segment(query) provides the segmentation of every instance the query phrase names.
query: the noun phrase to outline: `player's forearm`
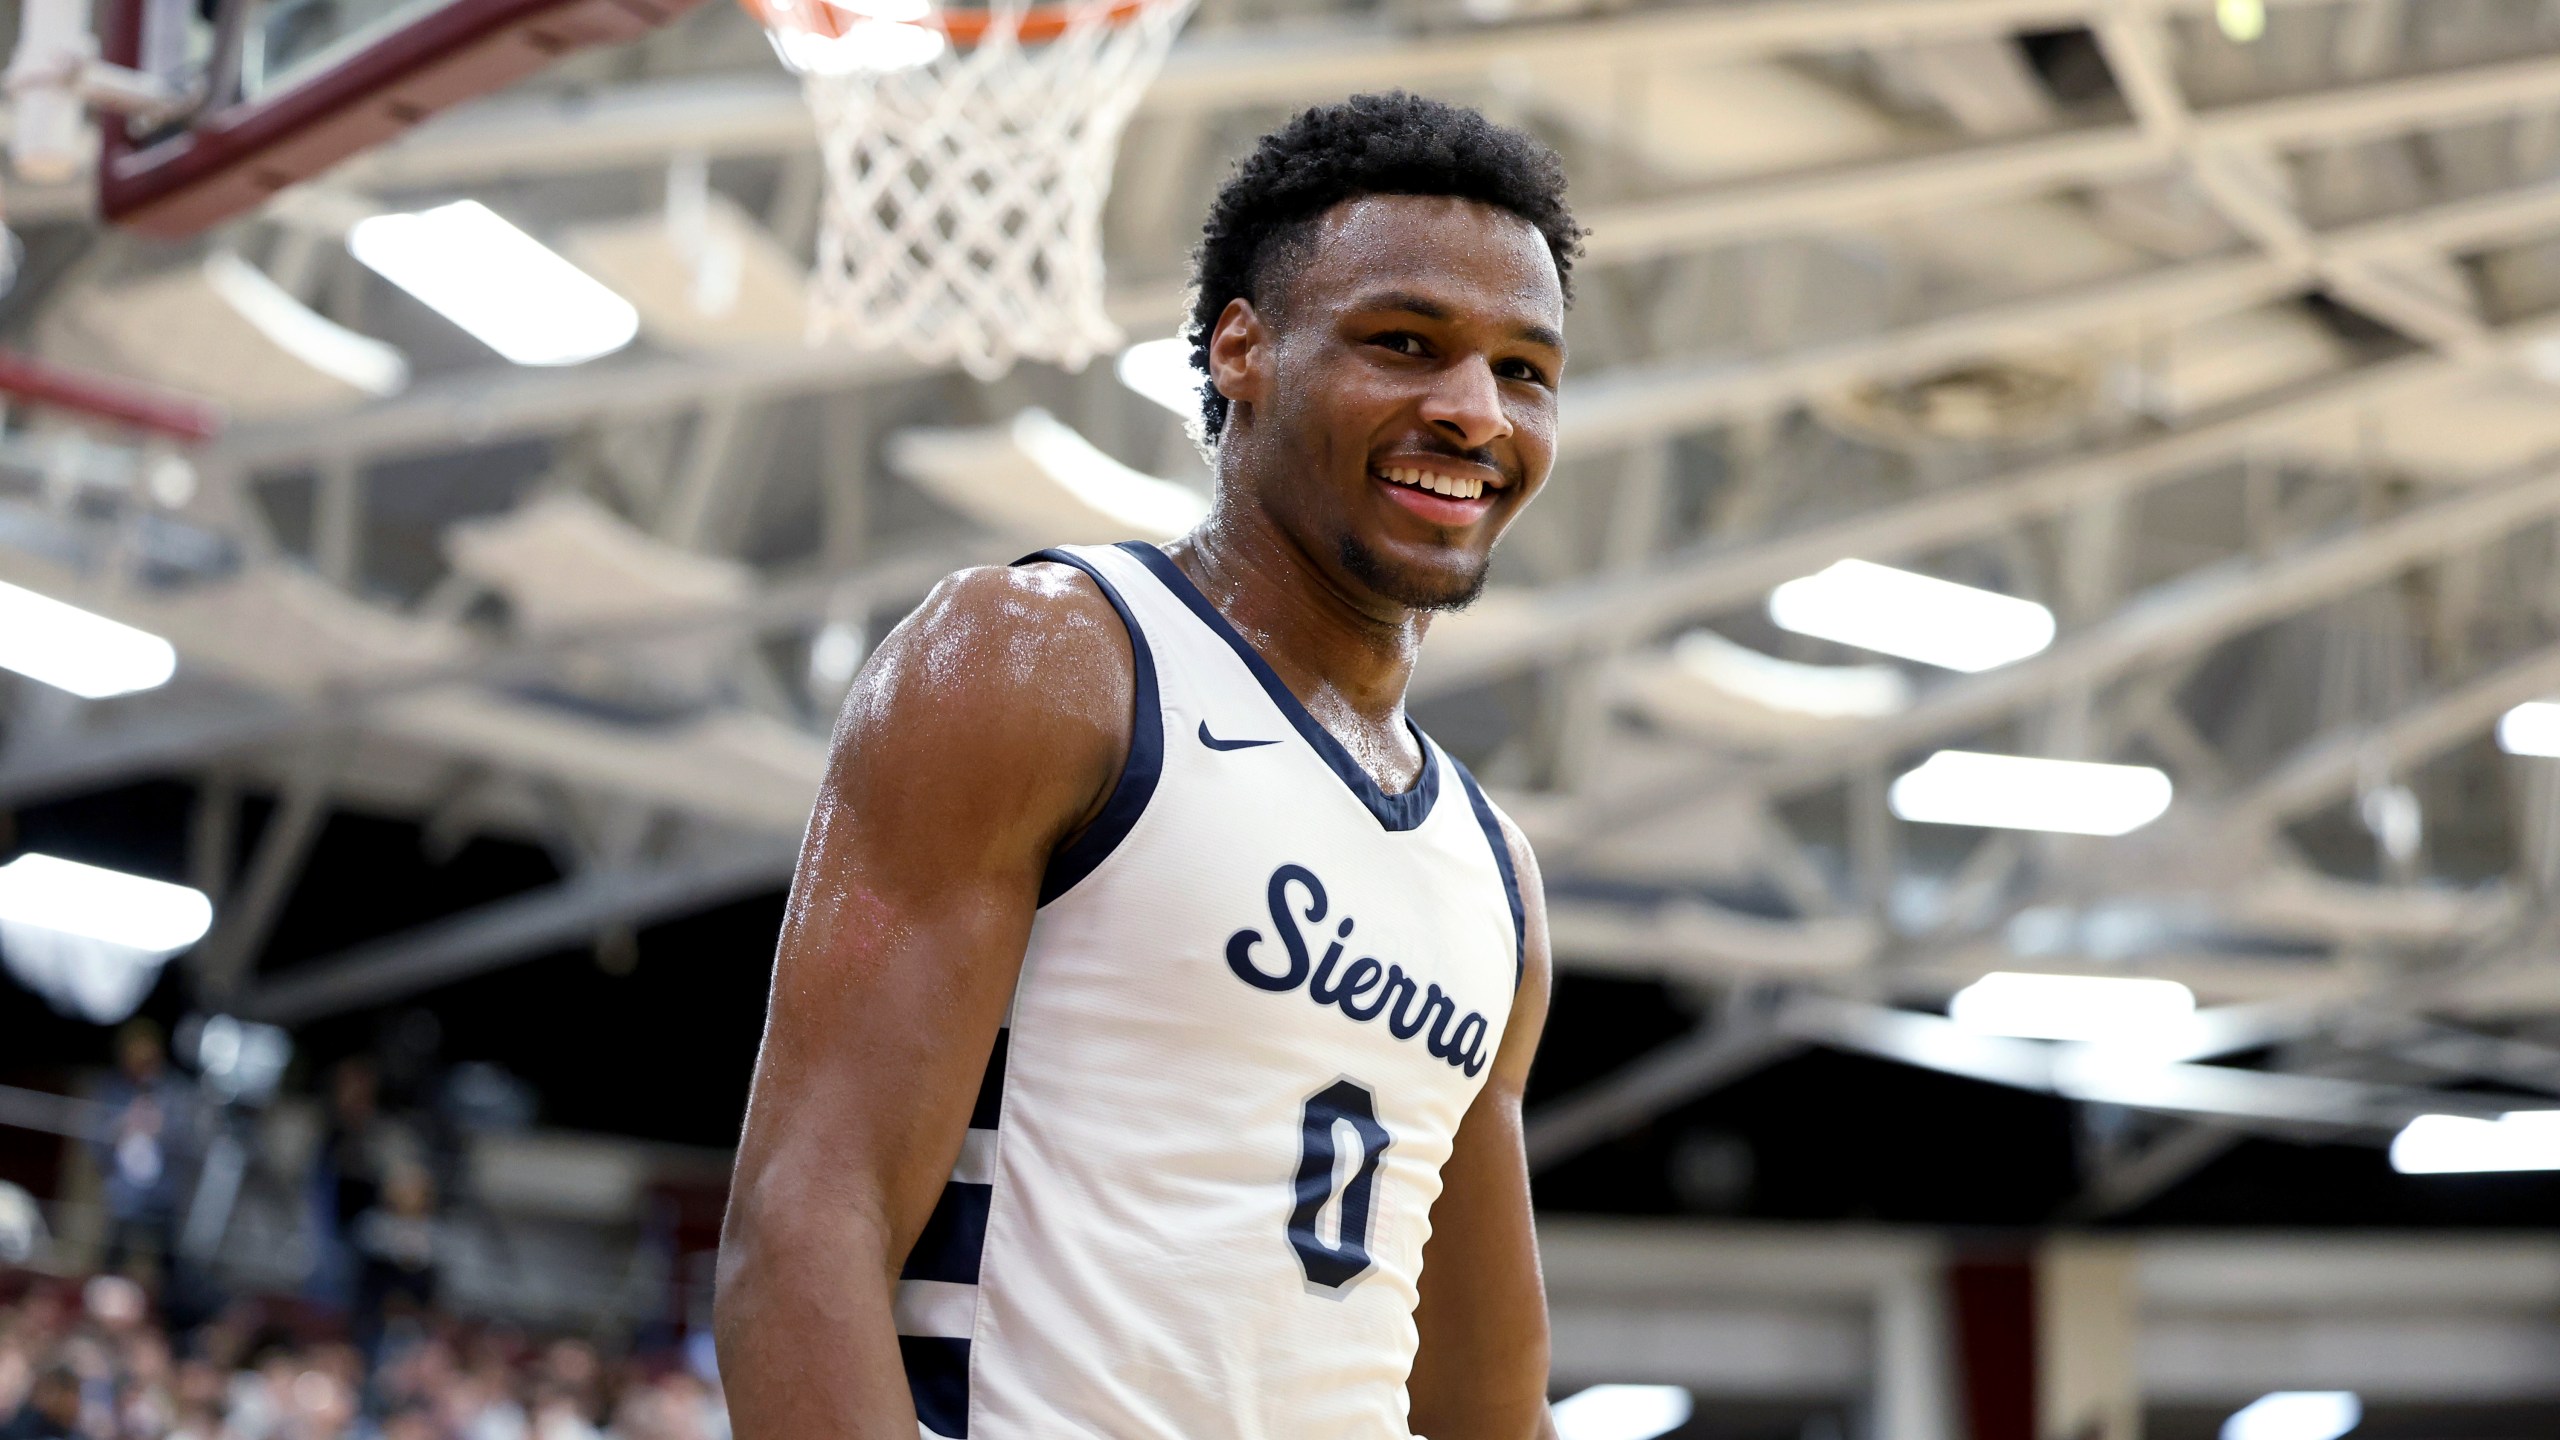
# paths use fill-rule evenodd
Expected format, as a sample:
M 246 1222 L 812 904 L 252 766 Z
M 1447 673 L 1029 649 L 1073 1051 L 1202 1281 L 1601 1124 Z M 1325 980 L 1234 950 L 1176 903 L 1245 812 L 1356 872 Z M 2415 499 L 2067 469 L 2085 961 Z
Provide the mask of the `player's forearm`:
M 734 1208 L 721 1245 L 715 1316 L 718 1357 L 736 1440 L 911 1440 L 918 1432 L 895 1331 L 883 1240 L 875 1227 L 858 1219 L 826 1216 L 821 1206 L 793 1205 L 787 1216 L 768 1203 L 761 1214 Z

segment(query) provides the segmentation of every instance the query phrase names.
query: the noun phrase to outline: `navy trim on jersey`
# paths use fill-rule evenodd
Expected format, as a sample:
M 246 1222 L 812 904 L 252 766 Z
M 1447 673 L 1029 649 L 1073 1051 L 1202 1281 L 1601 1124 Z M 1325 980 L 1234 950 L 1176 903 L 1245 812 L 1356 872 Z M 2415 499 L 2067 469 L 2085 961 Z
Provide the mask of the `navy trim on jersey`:
M 1164 739 L 1161 703 L 1156 669 L 1142 629 L 1116 590 L 1093 565 L 1065 551 L 1051 548 L 1014 563 L 1045 561 L 1069 565 L 1084 573 L 1097 585 L 1128 631 L 1134 661 L 1135 695 L 1130 746 L 1119 779 L 1102 810 L 1083 832 L 1052 855 L 1043 875 L 1037 903 L 1043 907 L 1067 892 L 1106 860 L 1142 816 L 1161 778 Z
M 984 1071 L 968 1128 L 990 1130 L 998 1128 L 1009 1040 L 1009 1027 L 1000 1028 L 994 1042 L 989 1061 Z
M 1453 757 L 1450 762 L 1468 796 L 1471 808 L 1492 849 L 1506 894 L 1515 932 L 1515 986 L 1525 974 L 1525 904 L 1512 853 L 1498 817 L 1472 774 Z
M 1280 711 L 1386 830 L 1402 832 L 1418 828 L 1430 815 L 1441 783 L 1432 747 L 1408 716 L 1407 725 L 1423 754 L 1423 768 L 1415 784 L 1403 793 L 1390 795 L 1310 713 L 1265 660 L 1236 631 L 1170 558 L 1154 545 L 1132 540 L 1117 546 L 1145 563 L 1161 582 L 1237 653 Z
M 949 1180 L 907 1258 L 899 1278 L 972 1285 L 978 1282 L 992 1195 L 992 1185 Z
M 949 1440 L 967 1440 L 970 1340 L 960 1339 L 899 1336 L 898 1346 L 918 1419 L 924 1428 Z

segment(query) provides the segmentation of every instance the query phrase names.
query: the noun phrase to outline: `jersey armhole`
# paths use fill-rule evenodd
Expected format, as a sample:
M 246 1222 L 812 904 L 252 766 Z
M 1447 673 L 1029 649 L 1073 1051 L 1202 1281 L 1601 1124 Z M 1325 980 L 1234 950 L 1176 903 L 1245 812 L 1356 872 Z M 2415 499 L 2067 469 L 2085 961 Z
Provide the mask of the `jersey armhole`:
M 1456 772 L 1467 795 L 1473 813 L 1491 848 L 1507 898 L 1515 935 L 1515 989 L 1525 977 L 1525 904 L 1516 866 L 1498 816 L 1475 779 L 1463 764 L 1450 757 L 1450 766 Z
M 1013 563 L 1051 562 L 1071 566 L 1091 579 L 1123 623 L 1131 643 L 1134 666 L 1134 702 L 1129 749 L 1118 780 L 1100 813 L 1083 832 L 1052 855 L 1042 877 L 1037 903 L 1044 907 L 1080 883 L 1112 854 L 1142 816 L 1161 778 L 1163 754 L 1163 722 L 1157 674 L 1145 633 L 1116 589 L 1093 564 L 1063 549 L 1047 549 Z

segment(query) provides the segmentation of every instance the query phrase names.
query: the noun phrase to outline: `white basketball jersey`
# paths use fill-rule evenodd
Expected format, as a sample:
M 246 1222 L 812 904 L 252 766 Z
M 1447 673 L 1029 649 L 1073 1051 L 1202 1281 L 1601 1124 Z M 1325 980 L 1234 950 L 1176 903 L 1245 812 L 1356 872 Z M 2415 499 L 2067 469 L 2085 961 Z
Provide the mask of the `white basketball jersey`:
M 1405 1382 L 1417 1347 L 1413 1310 L 1441 1167 L 1501 1041 L 1521 971 L 1519 887 L 1493 811 L 1467 772 L 1417 730 L 1424 769 L 1407 793 L 1385 795 L 1163 553 L 1136 544 L 1043 552 L 1095 579 L 1128 628 L 1135 659 L 1136 718 L 1124 773 L 1096 824 L 1052 860 L 1013 1002 L 954 1175 L 905 1268 L 895 1314 L 923 1432 L 958 1440 L 1309 1440 L 1408 1436 Z

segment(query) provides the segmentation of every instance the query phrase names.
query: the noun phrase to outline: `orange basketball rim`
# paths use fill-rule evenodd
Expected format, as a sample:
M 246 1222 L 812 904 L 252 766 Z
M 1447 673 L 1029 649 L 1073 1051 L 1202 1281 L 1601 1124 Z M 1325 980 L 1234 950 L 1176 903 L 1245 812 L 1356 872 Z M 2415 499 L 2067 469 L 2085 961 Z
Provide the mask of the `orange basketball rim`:
M 833 0 L 737 0 L 741 7 L 765 26 L 802 30 L 837 39 L 864 22 L 904 23 L 940 31 L 955 48 L 970 49 L 1007 24 L 1008 12 L 980 4 L 957 9 L 928 4 L 917 14 L 914 7 L 880 3 L 837 3 Z M 1148 0 L 1090 0 L 1086 3 L 1036 4 L 1012 13 L 1012 33 L 1021 44 L 1043 44 L 1061 37 L 1076 23 L 1097 11 L 1102 24 L 1121 24 L 1144 9 Z

